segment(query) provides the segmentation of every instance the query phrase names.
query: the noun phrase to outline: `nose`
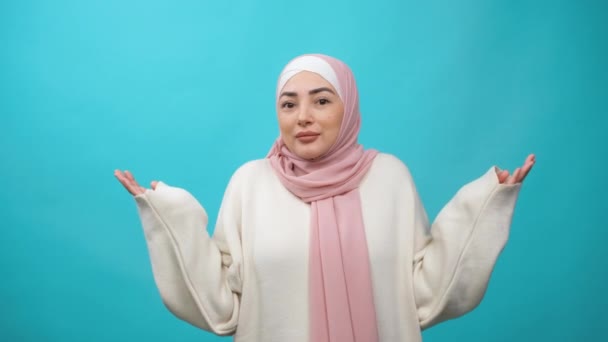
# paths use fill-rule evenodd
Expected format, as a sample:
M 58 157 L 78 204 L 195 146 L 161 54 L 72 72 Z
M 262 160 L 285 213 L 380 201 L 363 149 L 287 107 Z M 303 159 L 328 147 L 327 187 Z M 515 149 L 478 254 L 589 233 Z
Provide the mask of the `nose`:
M 310 111 L 311 111 L 308 105 L 304 104 L 300 106 L 297 117 L 298 123 L 298 125 L 302 126 L 306 126 L 312 123 L 313 121 L 313 117 Z

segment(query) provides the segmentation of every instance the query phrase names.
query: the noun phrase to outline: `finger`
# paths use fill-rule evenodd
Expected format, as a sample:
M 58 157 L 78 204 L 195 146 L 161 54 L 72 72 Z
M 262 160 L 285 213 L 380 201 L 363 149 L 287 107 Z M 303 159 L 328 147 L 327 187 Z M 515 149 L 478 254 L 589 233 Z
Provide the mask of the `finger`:
M 524 165 L 521 172 L 520 173 L 518 181 L 521 182 L 525 179 L 531 169 L 532 169 L 533 163 L 528 163 Z
M 522 173 L 520 177 L 520 181 L 523 181 L 527 176 L 530 171 L 534 165 L 535 164 L 535 160 L 534 155 L 531 155 L 531 157 L 528 157 L 522 171 Z
M 119 178 L 122 174 L 120 170 L 116 169 L 114 171 L 114 175 L 117 179 L 121 180 Z
M 135 183 L 137 183 L 134 178 L 130 171 L 129 170 L 125 170 L 124 172 L 128 179 Z
M 121 181 L 125 187 L 129 187 L 133 186 L 133 181 L 129 178 L 125 172 L 118 171 L 118 176 Z
M 139 185 L 133 176 L 133 175 L 129 170 L 125 170 L 125 174 L 129 180 L 130 180 L 132 185 L 136 187 L 141 189 L 142 191 L 142 192 L 146 190 L 143 186 Z
M 130 184 L 130 180 L 127 179 L 125 175 L 121 171 L 117 170 L 114 173 L 115 176 L 124 187 L 128 187 Z
M 496 174 L 499 181 L 499 183 L 503 183 L 505 179 L 504 180 L 504 175 L 505 171 L 498 167 L 496 167 Z
M 509 172 L 506 170 L 502 170 L 498 175 L 499 183 L 503 183 L 507 180 L 509 176 Z
M 158 181 L 152 181 L 151 184 L 152 189 L 155 190 L 156 190 L 157 184 L 158 186 Z
M 134 187 L 132 183 L 123 173 L 119 171 L 117 173 L 115 170 L 115 176 L 127 191 L 133 195 L 136 195 L 138 192 L 138 188 Z
M 517 168 L 513 173 L 509 180 L 508 179 L 507 184 L 514 184 L 516 183 L 521 170 L 520 168 Z
M 123 185 L 127 190 L 130 193 L 134 196 L 141 194 L 145 192 L 145 188 L 140 186 L 136 181 L 134 181 L 133 177 L 129 178 L 127 174 L 128 171 L 122 172 L 118 171 L 118 173 L 115 172 L 115 173 Z
M 528 174 L 533 167 L 534 167 L 534 163 L 532 163 L 528 168 L 524 174 L 521 178 L 522 182 L 528 175 Z

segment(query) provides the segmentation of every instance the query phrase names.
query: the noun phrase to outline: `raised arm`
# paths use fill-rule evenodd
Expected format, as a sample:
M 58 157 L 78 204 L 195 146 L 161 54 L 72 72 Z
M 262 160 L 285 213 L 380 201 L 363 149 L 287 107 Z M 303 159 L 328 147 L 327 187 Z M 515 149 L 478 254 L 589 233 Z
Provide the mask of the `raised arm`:
M 241 262 L 242 256 L 239 233 L 240 225 L 240 208 L 234 185 L 229 185 L 222 205 L 213 239 L 209 237 L 206 229 L 208 221 L 206 212 L 191 194 L 184 190 L 160 182 L 153 184 L 154 190 L 147 189 L 134 195 L 143 227 L 151 261 L 154 278 L 164 303 L 170 311 L 180 318 L 202 329 L 221 335 L 228 335 L 235 332 L 238 320 L 240 297 L 242 286 Z
M 485 293 L 489 279 L 497 259 L 507 241 L 516 200 L 524 177 L 528 173 L 534 162 L 533 155 L 526 160 L 523 167 L 516 170 L 512 175 L 493 167 L 480 178 L 461 188 L 452 200 L 441 210 L 433 224 L 429 225 L 423 206 L 415 191 L 413 200 L 416 206 L 416 230 L 414 268 L 414 285 L 416 302 L 421 328 L 425 329 L 442 321 L 463 315 L 477 306 Z

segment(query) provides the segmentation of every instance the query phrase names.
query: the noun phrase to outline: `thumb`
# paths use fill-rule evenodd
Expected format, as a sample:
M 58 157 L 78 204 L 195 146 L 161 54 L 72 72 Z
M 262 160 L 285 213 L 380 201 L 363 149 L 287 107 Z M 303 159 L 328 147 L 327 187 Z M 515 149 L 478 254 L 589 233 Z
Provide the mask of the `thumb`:
M 151 186 L 153 190 L 156 190 L 157 184 L 158 186 L 158 181 L 154 180 L 156 181 L 152 181 L 151 184 Z

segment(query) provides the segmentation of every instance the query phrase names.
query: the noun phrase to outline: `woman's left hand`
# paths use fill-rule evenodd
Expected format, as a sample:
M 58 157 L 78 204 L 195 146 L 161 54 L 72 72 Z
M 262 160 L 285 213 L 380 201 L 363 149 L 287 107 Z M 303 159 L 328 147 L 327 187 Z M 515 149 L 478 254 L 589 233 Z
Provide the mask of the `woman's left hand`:
M 533 166 L 535 162 L 535 154 L 530 154 L 526 159 L 522 167 L 516 168 L 514 172 L 510 175 L 508 170 L 504 170 L 498 169 L 497 172 L 499 183 L 504 184 L 514 184 L 523 182 L 529 172 Z

